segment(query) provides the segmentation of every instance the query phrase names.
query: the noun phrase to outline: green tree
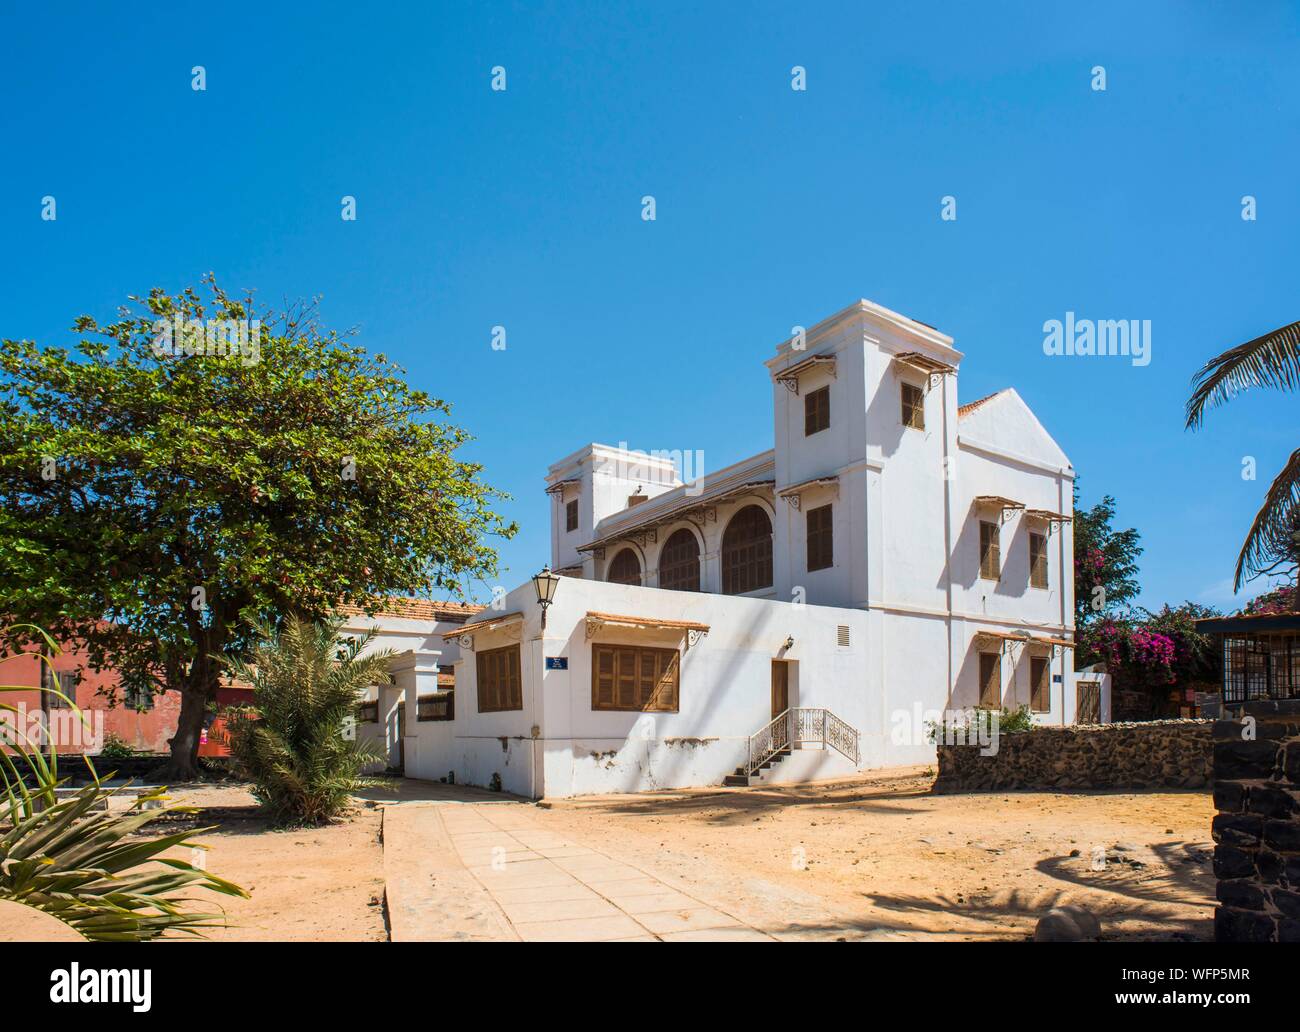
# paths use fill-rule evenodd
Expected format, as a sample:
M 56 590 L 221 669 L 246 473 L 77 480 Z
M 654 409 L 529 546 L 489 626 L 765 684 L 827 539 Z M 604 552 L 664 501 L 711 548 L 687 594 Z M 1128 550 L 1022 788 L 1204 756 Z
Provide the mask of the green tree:
M 1137 560 L 1143 550 L 1139 543 L 1140 535 L 1136 529 L 1117 530 L 1113 528 L 1116 506 L 1114 498 L 1108 495 L 1090 509 L 1084 510 L 1079 507 L 1078 480 L 1074 486 L 1074 509 L 1073 532 L 1074 548 L 1076 627 L 1081 632 L 1093 621 L 1123 610 L 1139 593 Z
M 1196 375 L 1186 411 L 1186 428 L 1195 430 L 1201 426 L 1209 409 L 1231 400 L 1243 392 L 1260 386 L 1295 392 L 1300 386 L 1300 321 L 1265 334 L 1213 357 Z M 1239 590 L 1246 581 L 1262 576 L 1281 574 L 1295 581 L 1300 567 L 1300 448 L 1293 452 L 1269 488 L 1241 548 L 1235 568 L 1234 590 Z M 1300 612 L 1300 591 L 1291 594 L 1292 611 Z
M 514 533 L 490 507 L 501 495 L 480 481 L 481 467 L 454 457 L 469 435 L 445 420 L 449 405 L 407 385 L 399 368 L 318 324 L 314 302 L 259 312 L 252 296 L 230 297 L 209 275 L 201 288 L 170 295 L 159 289 L 123 308 L 111 324 L 84 315 L 74 325 L 80 339 L 72 350 L 4 339 L 0 355 L 0 612 L 86 644 L 93 666 L 119 669 L 126 684 L 181 692 L 180 717 L 163 776 L 171 781 L 194 776 L 204 715 L 212 705 L 223 661 L 247 656 L 259 624 L 291 612 L 322 619 L 340 602 L 372 607 L 384 593 L 463 595 L 462 580 L 494 574 L 497 556 L 483 538 Z
M 323 823 L 339 815 L 349 803 L 353 792 L 364 783 L 360 773 L 368 764 L 381 763 L 387 755 L 377 747 L 356 741 L 356 710 L 368 687 L 386 681 L 391 649 L 361 654 L 373 638 L 373 632 L 360 638 L 340 638 L 341 619 L 314 622 L 290 615 L 279 630 L 267 627 L 249 662 L 233 661 L 232 673 L 254 685 L 252 706 L 226 709 L 227 734 L 233 758 L 242 775 L 252 782 L 254 795 L 279 823 Z

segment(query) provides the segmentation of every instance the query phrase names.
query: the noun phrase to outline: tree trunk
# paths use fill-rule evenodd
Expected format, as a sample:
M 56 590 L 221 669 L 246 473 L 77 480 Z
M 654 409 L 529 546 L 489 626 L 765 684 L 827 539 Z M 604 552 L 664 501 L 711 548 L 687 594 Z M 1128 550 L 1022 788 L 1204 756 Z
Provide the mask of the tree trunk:
M 154 778 L 166 781 L 190 781 L 199 779 L 198 754 L 204 716 L 209 696 L 209 686 L 201 680 L 185 681 L 181 687 L 181 704 L 178 716 L 176 732 L 169 742 L 171 753 L 169 760 L 151 774 Z

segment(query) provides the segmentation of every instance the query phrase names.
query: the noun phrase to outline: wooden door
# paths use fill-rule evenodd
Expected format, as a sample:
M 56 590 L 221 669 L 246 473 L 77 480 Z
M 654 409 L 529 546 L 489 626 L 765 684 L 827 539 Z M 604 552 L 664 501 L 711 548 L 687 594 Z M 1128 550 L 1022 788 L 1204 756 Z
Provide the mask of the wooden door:
M 788 665 L 785 661 L 773 660 L 772 664 L 771 683 L 771 713 L 773 720 L 789 708 L 789 694 Z
M 1075 724 L 1098 724 L 1100 720 L 1100 684 L 1096 682 L 1077 681 L 1076 686 L 1077 695 Z

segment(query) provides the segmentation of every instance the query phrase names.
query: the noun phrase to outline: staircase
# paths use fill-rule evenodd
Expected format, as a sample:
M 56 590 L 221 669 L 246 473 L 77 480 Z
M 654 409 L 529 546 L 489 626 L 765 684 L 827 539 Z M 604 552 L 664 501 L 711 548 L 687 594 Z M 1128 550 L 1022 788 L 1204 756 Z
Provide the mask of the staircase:
M 813 746 L 833 749 L 857 765 L 859 761 L 860 733 L 829 710 L 822 708 L 790 708 L 748 738 L 745 762 L 724 778 L 725 786 L 746 786 L 763 781 L 773 768 L 791 754 L 792 749 Z

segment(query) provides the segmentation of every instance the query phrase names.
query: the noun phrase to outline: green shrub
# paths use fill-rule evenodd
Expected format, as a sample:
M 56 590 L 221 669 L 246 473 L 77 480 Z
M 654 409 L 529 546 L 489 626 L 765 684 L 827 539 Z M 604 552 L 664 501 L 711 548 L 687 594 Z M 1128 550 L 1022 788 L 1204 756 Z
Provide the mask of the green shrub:
M 943 722 L 927 721 L 925 727 L 930 742 L 940 742 L 946 738 L 954 738 L 959 741 L 975 741 L 975 735 L 982 730 L 986 733 L 991 729 L 991 716 L 997 715 L 997 730 L 999 734 L 1030 730 L 1035 726 L 1029 706 L 1022 703 L 1017 710 L 1012 711 L 1004 707 L 999 710 L 986 707 L 977 707 L 947 714 Z
M 119 736 L 112 732 L 105 732 L 103 744 L 99 754 L 102 758 L 115 759 L 130 758 L 135 756 L 136 752 Z
M 230 662 L 231 673 L 253 685 L 252 706 L 225 709 L 226 736 L 237 773 L 252 783 L 254 796 L 266 807 L 275 821 L 286 825 L 323 823 L 340 815 L 350 803 L 352 794 L 370 781 L 360 775 L 365 766 L 386 759 L 380 750 L 355 741 L 355 711 L 368 686 L 389 681 L 387 670 L 391 649 L 360 656 L 374 632 L 359 639 L 340 637 L 341 619 L 316 623 L 291 615 L 280 630 L 265 628 L 249 662 Z

